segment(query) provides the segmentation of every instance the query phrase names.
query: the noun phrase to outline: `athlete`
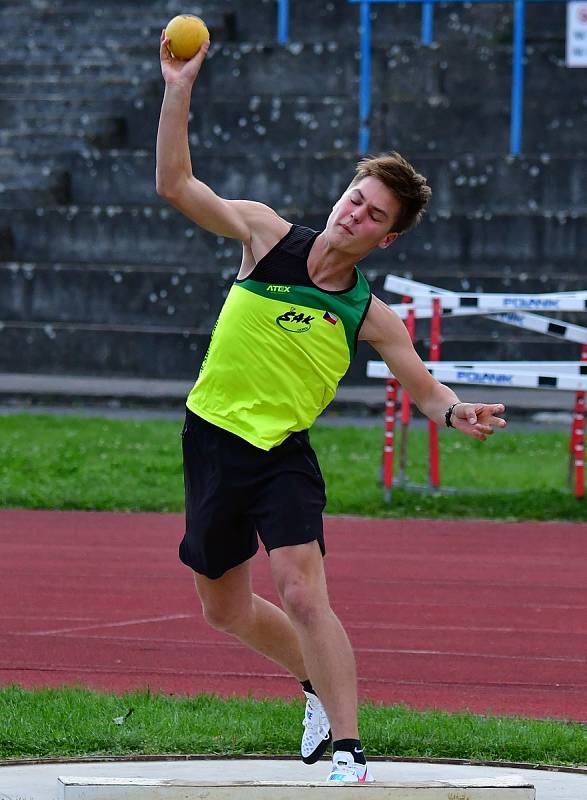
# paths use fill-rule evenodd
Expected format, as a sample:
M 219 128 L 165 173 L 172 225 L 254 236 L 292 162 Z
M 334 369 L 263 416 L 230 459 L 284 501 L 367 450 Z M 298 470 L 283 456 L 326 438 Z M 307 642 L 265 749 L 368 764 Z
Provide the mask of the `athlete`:
M 360 161 L 351 184 L 334 206 L 322 232 L 291 224 L 263 203 L 223 199 L 193 175 L 188 142 L 188 119 L 192 88 L 209 49 L 206 43 L 192 60 L 185 62 L 173 59 L 163 30 L 160 55 L 165 87 L 157 140 L 157 192 L 206 231 L 243 242 L 242 266 L 219 315 L 197 382 L 187 398 L 186 420 L 182 434 L 186 499 L 186 532 L 180 546 L 180 559 L 193 570 L 205 620 L 286 668 L 302 685 L 307 699 L 300 755 L 306 763 L 315 763 L 332 743 L 333 761 L 328 781 L 372 782 L 359 736 L 355 661 L 346 633 L 330 607 L 323 565 L 325 549 L 322 525 L 325 496 L 323 479 L 307 431 L 332 398 L 355 352 L 358 339 L 370 342 L 427 417 L 482 441 L 504 425 L 502 404 L 462 403 L 451 389 L 434 380 L 416 353 L 402 321 L 371 290 L 356 264 L 377 248 L 386 248 L 420 221 L 431 192 L 424 179 L 397 153 Z M 253 593 L 251 583 L 251 561 L 261 539 L 267 552 L 282 608 Z

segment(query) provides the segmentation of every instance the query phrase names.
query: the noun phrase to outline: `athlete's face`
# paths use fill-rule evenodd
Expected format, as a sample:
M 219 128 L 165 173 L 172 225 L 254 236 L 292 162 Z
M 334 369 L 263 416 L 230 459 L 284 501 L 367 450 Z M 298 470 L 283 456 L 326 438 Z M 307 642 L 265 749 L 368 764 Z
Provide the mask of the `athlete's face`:
M 400 211 L 400 203 L 394 194 L 377 178 L 369 176 L 348 188 L 335 205 L 329 217 L 326 228 L 331 245 L 352 254 L 362 257 L 376 247 L 384 248 L 389 246 L 399 235 L 389 231 Z

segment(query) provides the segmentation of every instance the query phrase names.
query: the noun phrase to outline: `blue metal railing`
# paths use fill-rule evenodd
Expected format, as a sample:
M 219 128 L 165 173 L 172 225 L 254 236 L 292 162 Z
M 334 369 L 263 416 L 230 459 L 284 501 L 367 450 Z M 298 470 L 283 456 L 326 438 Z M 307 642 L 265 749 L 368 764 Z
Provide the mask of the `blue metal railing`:
M 432 2 L 424 2 L 422 6 L 422 33 L 421 38 L 424 45 L 429 46 L 432 44 L 433 38 L 433 22 L 434 8 Z
M 374 3 L 422 3 L 423 7 L 422 29 L 422 41 L 426 44 L 432 43 L 433 4 L 450 2 L 460 4 L 468 3 L 483 4 L 492 4 L 498 0 L 427 0 L 423 3 L 422 0 L 348 0 L 348 2 L 361 4 L 361 75 L 359 101 L 359 150 L 362 154 L 368 151 L 370 142 L 371 76 L 370 66 L 371 34 L 370 5 Z M 514 9 L 513 57 L 510 130 L 510 151 L 512 155 L 519 155 L 521 150 L 523 105 L 523 90 L 524 72 L 523 63 L 525 32 L 525 2 L 548 2 L 552 0 L 512 0 Z M 367 65 L 363 70 L 363 59 Z
M 289 40 L 289 0 L 278 0 L 278 13 L 277 38 L 279 44 L 287 44 Z
M 369 151 L 370 137 L 371 93 L 371 54 L 372 46 L 370 6 L 376 3 L 413 4 L 417 3 L 422 5 L 422 27 L 421 40 L 424 45 L 431 46 L 433 39 L 434 5 L 451 3 L 463 5 L 468 4 L 494 4 L 504 0 L 347 0 L 347 2 L 360 5 L 360 77 L 359 100 L 359 135 L 358 148 L 361 154 Z M 510 121 L 510 153 L 517 156 L 521 153 L 524 89 L 525 3 L 565 2 L 568 0 L 509 0 L 513 3 L 514 17 L 512 63 L 511 116 Z M 285 45 L 289 40 L 289 0 L 278 0 L 278 42 Z

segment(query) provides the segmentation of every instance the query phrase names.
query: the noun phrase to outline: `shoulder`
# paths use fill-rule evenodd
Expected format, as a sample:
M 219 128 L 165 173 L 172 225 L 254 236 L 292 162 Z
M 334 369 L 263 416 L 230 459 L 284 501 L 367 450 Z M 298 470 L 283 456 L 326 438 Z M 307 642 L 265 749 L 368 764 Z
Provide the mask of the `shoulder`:
M 252 231 L 256 228 L 260 228 L 264 230 L 271 230 L 284 236 L 291 227 L 291 223 L 287 221 L 282 217 L 272 208 L 262 203 L 248 200 L 234 200 L 230 201 L 234 206 L 246 220 Z
M 241 279 L 247 276 L 255 265 L 283 239 L 292 228 L 292 224 L 279 215 L 274 209 L 262 203 L 245 200 L 230 201 L 236 205 L 239 212 L 245 220 L 251 237 L 243 245 L 244 260 L 238 275 Z
M 398 315 L 393 311 L 378 297 L 372 294 L 371 302 L 359 334 L 359 339 L 373 343 L 387 339 L 395 333 L 403 333 L 404 326 L 402 321 Z

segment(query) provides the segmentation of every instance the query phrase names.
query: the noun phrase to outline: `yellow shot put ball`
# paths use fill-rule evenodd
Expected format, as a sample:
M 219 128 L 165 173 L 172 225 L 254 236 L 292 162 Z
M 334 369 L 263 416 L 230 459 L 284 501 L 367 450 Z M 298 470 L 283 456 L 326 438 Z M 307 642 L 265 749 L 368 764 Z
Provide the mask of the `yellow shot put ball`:
M 204 42 L 210 40 L 209 32 L 205 24 L 198 16 L 185 14 L 174 17 L 168 24 L 165 29 L 166 35 L 170 40 L 169 47 L 173 55 L 180 60 L 189 60 L 197 53 Z

